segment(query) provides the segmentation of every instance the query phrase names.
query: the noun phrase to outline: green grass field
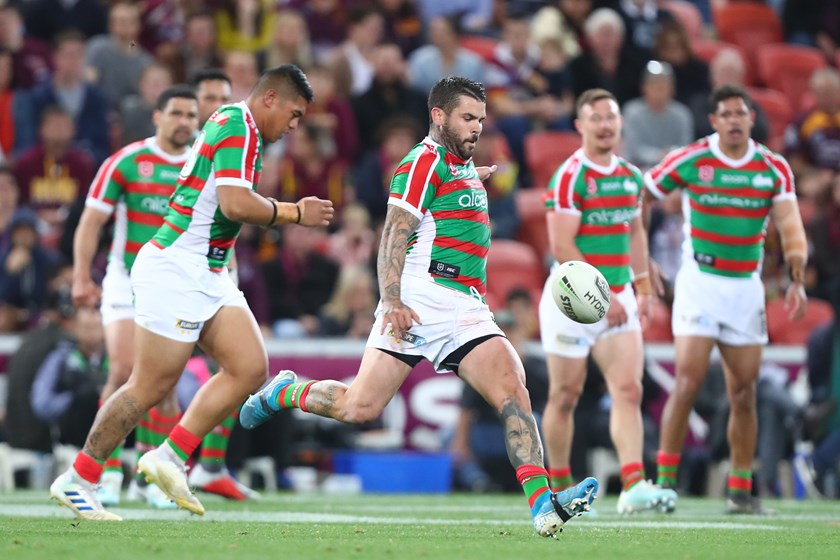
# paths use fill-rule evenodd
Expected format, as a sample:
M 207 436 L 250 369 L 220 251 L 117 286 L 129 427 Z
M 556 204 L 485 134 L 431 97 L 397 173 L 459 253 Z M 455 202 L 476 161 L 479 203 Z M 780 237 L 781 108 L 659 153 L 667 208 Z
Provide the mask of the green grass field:
M 840 502 L 766 502 L 778 512 L 774 517 L 735 517 L 723 515 L 723 501 L 707 499 L 682 499 L 675 515 L 648 514 L 622 518 L 615 511 L 615 496 L 596 501 L 594 513 L 570 521 L 557 541 L 535 536 L 522 495 L 467 495 L 421 496 L 369 495 L 351 496 L 278 494 L 243 504 L 201 495 L 208 512 L 202 519 L 181 511 L 154 511 L 139 505 L 128 504 L 113 510 L 126 518 L 122 523 L 78 522 L 68 510 L 50 504 L 45 492 L 27 491 L 0 495 L 0 560 L 59 559 L 139 560 L 148 558 L 249 560 L 254 559 L 442 559 L 467 560 L 584 558 L 589 559 L 771 559 L 840 559 Z

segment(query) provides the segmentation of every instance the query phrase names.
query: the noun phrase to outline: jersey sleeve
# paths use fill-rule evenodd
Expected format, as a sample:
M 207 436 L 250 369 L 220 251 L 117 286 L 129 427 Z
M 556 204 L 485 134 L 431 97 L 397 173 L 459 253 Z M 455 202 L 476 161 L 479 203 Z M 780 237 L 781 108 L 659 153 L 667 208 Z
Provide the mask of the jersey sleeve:
M 773 199 L 774 201 L 790 199 L 795 199 L 796 197 L 794 178 L 792 171 L 787 161 L 781 156 L 772 152 L 767 159 L 776 176 Z
M 212 156 L 214 176 L 216 186 L 232 186 L 252 189 L 257 177 L 260 148 L 260 141 L 255 128 L 247 121 L 237 116 L 221 113 L 216 113 L 217 122 L 208 132 L 204 140 L 208 145 L 212 146 Z
M 545 197 L 546 206 L 547 210 L 562 213 L 580 215 L 582 202 L 585 193 L 581 192 L 583 182 L 578 179 L 583 168 L 577 158 L 571 157 L 559 167 L 550 180 Z
M 443 161 L 438 150 L 433 147 L 425 147 L 411 154 L 401 162 L 394 175 L 391 182 L 388 204 L 397 206 L 413 214 L 417 219 L 422 219 L 423 215 L 434 199 L 438 189 L 442 183 L 439 167 Z
M 637 208 L 633 216 L 641 216 L 644 196 L 645 184 L 643 175 L 640 169 L 628 162 L 627 165 L 632 175 L 632 179 L 637 185 L 638 189 Z
M 84 205 L 109 214 L 113 213 L 115 205 L 122 196 L 126 189 L 127 181 L 125 175 L 126 162 L 130 161 L 123 153 L 119 152 L 106 159 L 100 167 L 90 187 L 86 200 Z
M 657 198 L 661 199 L 667 196 L 671 192 L 686 185 L 679 173 L 679 165 L 687 159 L 686 149 L 682 148 L 671 152 L 657 165 L 650 169 L 644 176 L 644 183 L 648 190 Z

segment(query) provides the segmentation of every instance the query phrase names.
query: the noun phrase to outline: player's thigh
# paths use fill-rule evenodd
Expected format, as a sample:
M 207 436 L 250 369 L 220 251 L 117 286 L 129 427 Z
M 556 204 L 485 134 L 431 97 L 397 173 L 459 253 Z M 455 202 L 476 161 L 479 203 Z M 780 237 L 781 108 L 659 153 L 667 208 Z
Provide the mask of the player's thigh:
M 521 360 L 508 339 L 501 336 L 494 336 L 472 349 L 461 361 L 459 367 L 459 375 L 472 387 L 497 411 L 501 411 L 503 405 L 512 397 L 521 405 L 527 404 L 527 412 L 530 413 L 530 402 L 525 384 L 525 375 Z
M 343 397 L 343 408 L 357 410 L 363 409 L 376 412 L 375 416 L 384 409 L 394 396 L 412 371 L 413 367 L 390 354 L 373 347 L 366 347 L 358 372 Z
M 759 376 L 763 347 L 757 344 L 753 345 L 737 346 L 719 343 L 718 347 L 720 351 L 724 368 L 724 372 L 728 386 L 750 384 L 757 382 Z
M 557 398 L 563 394 L 572 394 L 577 398 L 582 392 L 585 382 L 587 370 L 587 357 L 572 357 L 555 354 L 547 354 L 546 358 L 549 380 L 549 399 L 553 399 Z
M 629 330 L 600 338 L 595 344 L 593 351 L 593 358 L 604 376 L 610 390 L 638 382 L 642 379 L 643 365 L 643 345 L 641 331 L 635 330 Z
M 135 326 L 134 343 L 134 366 L 127 384 L 133 390 L 156 396 L 155 404 L 174 388 L 192 354 L 196 343 L 181 341 L 166 337 L 139 326 Z
M 711 352 L 716 342 L 713 338 L 698 336 L 675 336 L 674 344 L 675 352 L 675 362 L 676 366 L 675 373 L 678 382 L 683 380 L 699 387 L 703 382 L 707 374 Z
M 123 319 L 107 323 L 104 328 L 106 348 L 110 366 L 109 371 L 109 380 L 121 385 L 127 381 L 132 369 L 134 360 L 135 324 L 133 319 Z
M 268 358 L 261 332 L 251 310 L 247 307 L 230 305 L 221 307 L 217 313 L 205 323 L 199 339 L 201 347 L 216 360 L 220 367 L 229 375 L 246 378 L 250 381 L 259 376 L 264 381 L 268 371 Z

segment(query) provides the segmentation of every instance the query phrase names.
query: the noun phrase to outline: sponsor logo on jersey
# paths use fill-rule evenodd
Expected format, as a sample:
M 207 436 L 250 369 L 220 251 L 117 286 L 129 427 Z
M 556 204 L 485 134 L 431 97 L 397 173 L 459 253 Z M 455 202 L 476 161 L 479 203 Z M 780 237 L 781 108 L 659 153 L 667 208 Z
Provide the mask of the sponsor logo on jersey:
M 453 177 L 457 177 L 459 174 L 460 176 L 461 170 L 453 163 L 449 163 L 449 168 L 450 172 Z
M 483 210 L 487 210 L 487 195 L 485 191 L 476 189 L 474 189 L 459 196 L 458 201 L 459 206 L 463 208 L 477 208 Z
M 229 250 L 223 248 L 214 246 L 210 246 L 207 255 L 208 258 L 213 260 L 224 261 Z
M 200 322 L 187 321 L 178 319 L 176 324 L 177 328 L 184 330 L 197 330 L 200 326 Z
M 699 167 L 698 174 L 700 181 L 705 182 L 709 182 L 713 181 L 714 177 L 714 168 L 709 165 L 703 165 Z
M 729 196 L 724 194 L 711 193 L 704 193 L 698 197 L 698 202 L 703 205 L 720 207 L 723 206 L 729 206 L 739 208 L 754 209 L 767 207 L 767 200 L 760 198 L 750 198 L 733 196 Z
M 179 170 L 169 169 L 163 169 L 158 171 L 158 178 L 162 181 L 172 181 L 172 182 L 176 181 L 179 175 Z
M 448 264 L 440 261 L 432 260 L 428 272 L 436 276 L 452 279 L 458 278 L 460 274 L 460 267 L 458 266 Z
M 753 177 L 752 184 L 753 187 L 759 189 L 772 189 L 774 185 L 774 182 L 772 178 L 766 175 L 762 174 L 758 174 Z
M 637 188 L 638 188 L 637 183 L 630 179 L 626 179 L 623 183 L 623 187 L 626 192 L 636 192 Z
M 141 201 L 140 205 L 143 211 L 149 213 L 165 216 L 168 211 L 168 200 L 164 198 L 152 197 L 144 197 Z
M 724 185 L 748 185 L 750 182 L 748 175 L 733 173 L 722 173 L 719 178 L 720 182 Z
M 138 166 L 138 172 L 141 177 L 146 178 L 153 176 L 154 172 L 154 163 L 147 161 L 141 161 Z
M 228 116 L 218 112 L 215 112 L 210 118 L 209 120 L 219 125 L 223 125 L 229 120 Z
M 619 209 L 603 209 L 586 213 L 586 223 L 596 225 L 625 223 L 632 220 L 636 211 L 634 208 L 629 209 L 625 208 Z

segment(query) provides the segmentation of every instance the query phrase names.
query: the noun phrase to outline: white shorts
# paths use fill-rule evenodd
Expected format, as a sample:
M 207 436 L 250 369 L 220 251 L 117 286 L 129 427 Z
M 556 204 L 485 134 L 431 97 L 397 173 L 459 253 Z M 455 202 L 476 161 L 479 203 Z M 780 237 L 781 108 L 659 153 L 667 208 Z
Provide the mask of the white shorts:
M 114 259 L 108 263 L 102 283 L 102 295 L 100 307 L 103 325 L 106 326 L 114 322 L 122 320 L 134 320 L 134 314 L 133 298 L 129 274 L 121 260 Z
M 734 278 L 715 275 L 700 271 L 694 263 L 689 263 L 681 267 L 675 279 L 672 327 L 674 336 L 695 336 L 712 338 L 725 344 L 736 346 L 765 345 L 768 341 L 765 306 L 765 292 L 763 284 L 757 275 L 747 278 Z
M 174 249 L 160 249 L 148 243 L 141 248 L 131 272 L 131 285 L 135 298 L 135 324 L 162 336 L 184 342 L 196 342 L 206 321 L 212 318 L 223 306 L 249 307 L 244 297 L 226 272 L 217 273 L 208 270 L 205 258 Z
M 458 291 L 435 284 L 428 280 L 404 275 L 402 279 L 402 301 L 417 313 L 423 325 L 415 324 L 401 340 L 396 339 L 390 334 L 390 327 L 381 336 L 382 304 L 381 300 L 375 312 L 375 321 L 366 346 L 413 356 L 421 356 L 432 362 L 439 374 L 453 371 L 442 363 L 451 353 L 473 340 L 486 336 L 495 335 L 504 336 L 502 330 L 498 327 L 488 306 L 477 298 Z
M 613 301 L 619 301 L 625 308 L 628 319 L 624 324 L 610 328 L 606 316 L 594 324 L 582 324 L 569 319 L 557 306 L 551 292 L 551 286 L 554 278 L 552 273 L 545 285 L 539 306 L 540 329 L 542 345 L 545 353 L 570 358 L 586 358 L 597 340 L 619 333 L 641 330 L 637 304 L 634 292 L 629 283 L 619 294 L 614 292 L 610 295 Z

